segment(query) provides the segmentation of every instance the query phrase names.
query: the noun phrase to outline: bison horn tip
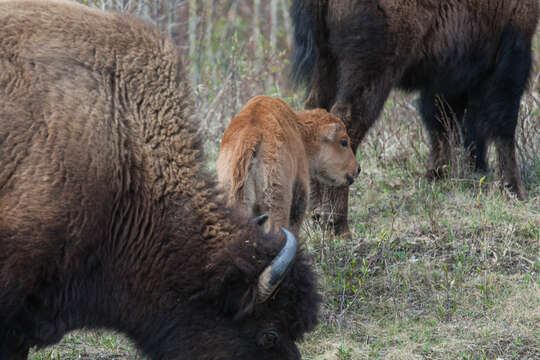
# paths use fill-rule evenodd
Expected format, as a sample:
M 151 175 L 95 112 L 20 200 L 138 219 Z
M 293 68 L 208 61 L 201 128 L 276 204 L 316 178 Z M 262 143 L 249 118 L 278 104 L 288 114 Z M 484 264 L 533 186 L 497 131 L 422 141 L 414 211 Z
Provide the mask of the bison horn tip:
M 267 300 L 277 288 L 287 273 L 296 255 L 298 244 L 296 237 L 286 229 L 280 226 L 281 231 L 286 235 L 286 242 L 284 246 L 268 267 L 266 267 L 259 277 L 258 290 L 258 302 L 261 303 Z
M 268 215 L 266 214 L 262 214 L 264 215 L 261 215 L 251 219 L 249 222 L 250 224 L 253 223 L 257 224 L 259 226 L 263 226 L 268 219 Z

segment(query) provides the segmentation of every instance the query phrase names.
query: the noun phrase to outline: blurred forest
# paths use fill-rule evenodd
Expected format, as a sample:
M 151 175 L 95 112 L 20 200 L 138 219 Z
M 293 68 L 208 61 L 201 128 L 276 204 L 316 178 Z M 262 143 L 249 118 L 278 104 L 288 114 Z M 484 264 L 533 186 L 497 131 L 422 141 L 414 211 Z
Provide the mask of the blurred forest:
M 200 117 L 202 130 L 210 145 L 217 145 L 227 123 L 253 95 L 262 94 L 284 97 L 294 106 L 300 102 L 288 91 L 287 76 L 292 38 L 291 24 L 289 17 L 290 0 L 82 0 L 78 2 L 98 8 L 130 13 L 156 24 L 164 33 L 168 33 L 177 43 L 188 68 L 196 98 L 196 114 Z M 210 146 L 210 152 L 215 151 L 215 146 Z
M 220 139 L 228 123 L 250 98 L 260 94 L 281 97 L 297 110 L 301 108 L 305 94 L 302 89 L 294 89 L 289 80 L 289 75 L 292 41 L 292 26 L 289 16 L 289 10 L 292 0 L 75 0 L 88 5 L 102 9 L 130 13 L 156 24 L 164 33 L 168 33 L 176 42 L 188 69 L 195 96 L 195 115 L 199 118 L 203 135 L 207 142 L 210 162 L 216 159 Z M 534 66 L 531 78 L 533 104 L 540 102 L 539 73 L 540 53 L 537 49 L 540 37 L 536 36 L 533 46 Z M 521 163 L 527 163 L 532 154 L 524 154 L 529 148 L 533 149 L 534 160 L 540 139 L 534 136 L 531 146 L 518 148 Z M 407 107 L 414 106 L 414 93 L 406 96 Z M 531 141 L 518 132 L 519 144 Z M 533 121 L 532 127 L 535 135 L 539 133 L 537 121 Z M 394 102 L 392 95 L 386 106 Z M 417 118 L 418 114 L 412 113 L 413 118 Z M 408 116 L 399 116 L 405 121 Z M 420 137 L 426 141 L 422 133 Z M 422 132 L 421 125 L 418 131 Z

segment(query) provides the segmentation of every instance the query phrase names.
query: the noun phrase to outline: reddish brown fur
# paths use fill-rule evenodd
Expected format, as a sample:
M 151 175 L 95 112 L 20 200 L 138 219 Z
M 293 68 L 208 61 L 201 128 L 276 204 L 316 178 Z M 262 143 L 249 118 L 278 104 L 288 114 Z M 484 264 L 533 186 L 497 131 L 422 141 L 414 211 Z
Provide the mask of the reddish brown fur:
M 232 358 L 299 359 L 294 341 L 316 325 L 318 296 L 315 291 L 315 277 L 302 249 L 273 301 L 256 304 L 258 276 L 282 247 L 283 239 L 273 234 L 263 234 L 245 218 L 233 214 L 224 204 L 214 181 L 203 169 L 204 156 L 196 122 L 189 120 L 191 95 L 177 49 L 171 40 L 161 36 L 156 28 L 129 16 L 100 12 L 71 2 L 29 1 L 0 1 L 0 359 L 25 359 L 31 345 L 40 347 L 58 342 L 67 331 L 80 328 L 111 328 L 126 333 L 151 359 L 228 359 Z
M 350 141 L 343 122 L 323 109 L 318 109 L 296 113 L 282 100 L 264 96 L 257 96 L 250 100 L 242 110 L 234 117 L 223 135 L 218 162 L 218 180 L 228 194 L 228 200 L 231 205 L 239 206 L 248 212 L 251 217 L 267 213 L 270 218 L 270 228 L 277 230 L 280 226 L 289 227 L 298 234 L 309 201 L 310 187 L 310 178 L 330 186 L 341 186 L 352 183 L 353 179 L 360 172 L 360 168 L 350 146 Z

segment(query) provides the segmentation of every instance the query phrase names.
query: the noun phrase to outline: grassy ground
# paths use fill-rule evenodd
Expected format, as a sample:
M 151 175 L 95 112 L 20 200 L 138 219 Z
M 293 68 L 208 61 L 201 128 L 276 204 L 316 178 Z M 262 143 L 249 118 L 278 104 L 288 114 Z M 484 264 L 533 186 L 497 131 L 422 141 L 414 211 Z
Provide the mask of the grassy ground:
M 414 96 L 395 92 L 387 102 L 383 115 L 362 145 L 358 155 L 362 165 L 362 174 L 351 188 L 350 222 L 353 233 L 352 239 L 335 238 L 316 224 L 308 221 L 304 226 L 303 239 L 314 256 L 324 300 L 321 325 L 300 346 L 304 358 L 313 360 L 384 359 L 540 359 L 540 69 L 537 65 L 533 74 L 533 84 L 522 102 L 519 158 L 529 199 L 522 202 L 501 191 L 493 174 L 476 174 L 467 169 L 461 151 L 453 152 L 450 178 L 434 183 L 424 180 L 423 175 L 427 165 L 428 144 L 414 105 Z M 251 96 L 260 92 L 283 97 L 299 108 L 299 96 L 281 92 L 271 81 L 256 87 L 256 79 L 265 76 L 242 59 L 228 68 L 237 78 L 226 77 L 215 85 L 196 86 L 198 108 L 209 139 L 209 156 L 215 160 L 216 144 L 231 114 L 217 114 L 215 109 L 224 108 L 234 113 Z M 32 353 L 31 359 L 141 359 L 135 349 L 123 336 L 105 331 L 80 331 L 68 335 L 58 345 Z M 540 38 L 535 41 L 536 61 L 540 56 Z M 281 55 L 269 58 L 273 66 L 283 59 Z M 269 66 L 273 78 L 282 71 Z M 212 124 L 210 119 L 219 119 L 220 123 Z
M 387 106 L 384 117 L 373 130 L 361 150 L 363 174 L 353 188 L 350 218 L 354 229 L 353 240 L 336 239 L 312 224 L 305 224 L 305 236 L 319 266 L 325 298 L 324 313 L 325 321 L 301 348 L 306 359 L 366 359 L 370 358 L 399 359 L 536 359 L 540 357 L 540 261 L 539 254 L 540 232 L 540 173 L 538 169 L 538 158 L 525 168 L 529 198 L 527 202 L 520 202 L 501 192 L 491 173 L 487 175 L 470 173 L 458 153 L 452 177 L 434 184 L 421 178 L 427 162 L 424 142 L 415 143 L 421 128 L 416 119 L 404 124 L 394 116 L 395 112 L 408 112 L 411 97 L 395 94 Z M 536 144 L 540 141 L 537 112 L 533 121 L 537 128 L 524 129 L 534 133 Z

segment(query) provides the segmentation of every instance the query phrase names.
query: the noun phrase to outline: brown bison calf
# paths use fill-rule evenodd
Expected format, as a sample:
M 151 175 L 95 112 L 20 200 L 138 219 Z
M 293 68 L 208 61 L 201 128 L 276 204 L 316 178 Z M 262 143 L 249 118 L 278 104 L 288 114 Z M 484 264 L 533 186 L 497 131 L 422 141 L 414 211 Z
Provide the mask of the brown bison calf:
M 431 166 L 426 175 L 432 179 L 440 176 L 449 161 L 450 146 L 448 130 L 459 126 L 463 129 L 464 145 L 472 154 L 472 160 L 478 170 L 486 170 L 486 147 L 492 140 L 496 145 L 499 171 L 504 184 L 520 198 L 525 198 L 515 154 L 515 133 L 520 101 L 531 67 L 531 41 L 538 19 L 538 0 L 294 0 L 291 10 L 294 25 L 295 51 L 293 73 L 298 82 L 307 82 L 310 92 L 306 104 L 307 108 L 327 108 L 345 122 L 355 150 L 377 117 L 391 89 L 397 87 L 407 90 L 419 90 L 421 95 L 420 111 L 431 140 Z M 334 224 L 336 233 L 347 231 L 347 187 L 334 194 L 339 215 Z
M 242 206 L 253 217 L 267 212 L 270 217 L 270 227 L 275 230 L 282 226 L 289 226 L 295 233 L 299 232 L 309 202 L 310 186 L 310 178 L 328 186 L 337 186 L 350 185 L 361 170 L 352 151 L 349 138 L 342 121 L 325 110 L 318 109 L 296 113 L 282 100 L 264 96 L 257 96 L 249 101 L 245 107 L 232 120 L 223 136 L 218 161 L 218 178 L 221 186 L 227 191 L 229 203 Z
M 297 250 L 294 235 L 266 234 L 245 218 L 235 214 L 224 204 L 215 180 L 204 170 L 202 144 L 195 121 L 190 120 L 191 95 L 175 44 L 152 26 L 129 16 L 102 12 L 67 1 L 0 1 L 0 359 L 25 360 L 31 346 L 41 347 L 58 342 L 67 331 L 83 328 L 110 328 L 127 334 L 150 359 L 226 360 L 231 359 L 298 360 L 301 356 L 294 342 L 316 325 L 319 298 L 315 286 L 315 277 L 304 250 Z

